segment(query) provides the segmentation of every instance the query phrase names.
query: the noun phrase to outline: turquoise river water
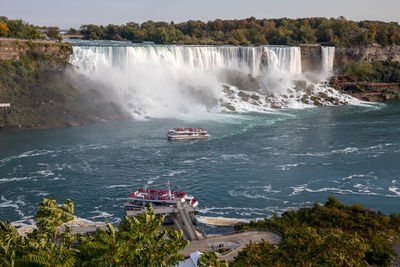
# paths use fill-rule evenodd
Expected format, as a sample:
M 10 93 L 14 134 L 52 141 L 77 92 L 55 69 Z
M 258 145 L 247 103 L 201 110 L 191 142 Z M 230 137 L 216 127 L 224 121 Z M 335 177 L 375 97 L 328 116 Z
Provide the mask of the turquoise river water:
M 140 187 L 161 188 L 169 180 L 174 190 L 181 190 L 193 195 L 199 200 L 199 214 L 205 216 L 251 219 L 269 216 L 274 213 L 309 205 L 316 201 L 325 202 L 330 194 L 347 204 L 358 203 L 385 213 L 400 212 L 400 102 L 395 103 L 354 106 L 322 107 L 298 110 L 289 110 L 272 113 L 216 114 L 207 118 L 185 121 L 185 126 L 207 128 L 212 137 L 208 140 L 172 142 L 166 139 L 167 130 L 181 125 L 181 121 L 174 119 L 154 119 L 138 121 L 133 120 L 61 129 L 0 133 L 0 220 L 31 224 L 39 202 L 44 197 L 55 197 L 60 203 L 69 197 L 76 202 L 76 216 L 88 219 L 105 220 L 115 222 L 121 219 L 124 213 L 122 206 L 131 191 Z

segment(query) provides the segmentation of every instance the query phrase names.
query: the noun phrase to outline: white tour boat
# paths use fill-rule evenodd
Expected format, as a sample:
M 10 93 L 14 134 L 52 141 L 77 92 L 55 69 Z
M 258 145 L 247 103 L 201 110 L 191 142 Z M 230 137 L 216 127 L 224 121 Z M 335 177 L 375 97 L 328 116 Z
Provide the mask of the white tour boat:
M 156 216 L 164 216 L 163 225 L 174 224 L 178 229 L 183 231 L 183 237 L 188 240 L 197 240 L 202 239 L 206 236 L 199 226 L 195 216 L 196 207 L 198 206 L 198 201 L 194 197 L 189 195 L 182 191 L 171 191 L 168 181 L 168 190 L 163 190 L 140 188 L 136 191 L 130 193 L 128 202 L 124 204 L 126 216 L 133 216 L 135 217 L 139 214 L 145 213 L 149 204 L 153 209 Z
M 124 204 L 125 210 L 127 216 L 134 216 L 140 213 L 145 213 L 147 205 L 151 205 L 156 215 L 157 214 L 167 215 L 170 213 L 175 213 L 179 207 L 184 210 L 189 214 L 194 215 L 195 209 L 198 205 L 197 199 L 192 196 L 186 194 L 185 192 L 179 191 L 174 192 L 170 190 L 164 190 L 148 189 L 140 188 L 135 192 L 131 192 L 129 196 L 129 201 Z

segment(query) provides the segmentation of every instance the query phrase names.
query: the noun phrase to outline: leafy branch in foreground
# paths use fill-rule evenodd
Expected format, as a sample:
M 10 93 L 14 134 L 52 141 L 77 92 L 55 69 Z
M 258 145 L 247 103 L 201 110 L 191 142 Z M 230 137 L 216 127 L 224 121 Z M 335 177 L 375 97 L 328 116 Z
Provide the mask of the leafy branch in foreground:
M 184 260 L 184 257 L 179 253 L 189 242 L 183 239 L 183 233 L 180 231 L 176 231 L 162 225 L 164 217 L 157 219 L 152 207 L 148 207 L 148 212 L 145 214 L 140 214 L 137 218 L 131 217 L 126 217 L 116 231 L 112 225 L 107 222 L 107 230 L 98 228 L 94 237 L 80 237 L 80 249 L 81 261 L 83 265 L 87 265 L 94 266 L 99 264 L 109 266 L 174 266 L 180 261 Z
M 140 215 L 136 218 L 126 216 L 117 231 L 110 223 L 106 223 L 106 229 L 97 228 L 95 236 L 87 235 L 73 236 L 71 227 L 65 224 L 74 219 L 74 203 L 68 199 L 61 206 L 53 199 L 44 199 L 39 205 L 39 209 L 34 219 L 37 223 L 37 229 L 26 236 L 20 235 L 15 227 L 9 222 L 0 222 L 0 266 L 174 266 L 185 258 L 179 253 L 189 242 L 183 239 L 183 232 L 162 227 L 163 218 L 157 218 L 152 208 L 148 206 L 148 213 Z M 72 245 L 75 241 L 80 241 L 78 246 Z
M 204 252 L 200 257 L 197 263 L 199 267 L 206 267 L 210 266 L 215 267 L 225 267 L 229 266 L 229 263 L 225 261 L 221 260 L 219 260 L 219 254 L 215 252 Z

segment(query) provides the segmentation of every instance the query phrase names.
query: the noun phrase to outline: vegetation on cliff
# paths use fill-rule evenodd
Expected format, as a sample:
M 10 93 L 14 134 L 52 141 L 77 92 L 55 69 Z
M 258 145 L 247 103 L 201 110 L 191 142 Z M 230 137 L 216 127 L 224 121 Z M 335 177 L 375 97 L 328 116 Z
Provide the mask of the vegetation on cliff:
M 400 83 L 400 62 L 385 61 L 387 62 L 380 62 L 358 63 L 351 63 L 340 67 L 339 73 L 342 75 L 346 75 L 352 77 L 355 81 L 375 83 Z
M 0 18 L 0 37 L 18 38 L 21 39 L 39 39 L 41 38 L 39 29 L 36 27 L 22 20 L 11 20 L 6 17 L 2 16 Z
M 257 265 L 263 262 L 267 262 L 274 266 L 315 266 L 319 265 L 326 266 L 387 266 L 392 256 L 391 244 L 389 240 L 400 237 L 400 214 L 392 214 L 388 216 L 363 207 L 358 204 L 346 206 L 333 197 L 329 197 L 324 207 L 316 202 L 313 207 L 307 207 L 286 212 L 280 216 L 275 215 L 271 218 L 239 225 L 238 229 L 243 230 L 255 228 L 268 228 L 284 233 L 284 240 L 277 248 L 266 243 L 248 245 L 235 260 L 237 266 L 248 265 Z
M 126 116 L 119 107 L 108 100 L 94 88 L 84 89 L 77 89 L 77 86 L 65 70 L 71 47 L 67 44 L 59 44 L 58 51 L 64 49 L 68 57 L 59 57 L 43 53 L 37 52 L 39 46 L 45 46 L 48 44 L 34 43 L 26 42 L 28 47 L 26 53 L 19 55 L 19 60 L 0 60 L 0 103 L 11 103 L 11 109 L 8 111 L 0 111 L 0 128 L 46 128 L 79 125 L 100 121 L 125 118 Z
M 342 17 L 336 18 L 313 18 L 291 19 L 287 18 L 275 19 L 258 19 L 252 17 L 241 20 L 222 20 L 218 19 L 206 22 L 190 20 L 182 23 L 173 23 L 148 21 L 140 25 L 132 21 L 122 26 L 114 25 L 103 26 L 91 25 L 83 25 L 80 30 L 86 39 L 128 40 L 138 43 L 145 41 L 150 41 L 160 44 L 217 44 L 248 45 L 252 44 L 259 45 L 265 44 L 284 45 L 311 43 L 327 43 L 338 46 L 352 46 L 369 45 L 376 43 L 386 46 L 400 44 L 400 25 L 394 22 L 390 23 L 375 21 L 363 21 L 359 22 L 348 20 Z
M 40 27 L 32 25 L 22 20 L 12 20 L 0 15 L 0 37 L 14 38 L 23 39 L 46 39 L 46 37 L 52 40 L 56 40 L 60 41 L 62 39 L 59 33 L 59 27 Z M 44 35 L 41 35 L 41 30 L 43 31 Z
M 331 80 L 331 84 L 337 89 L 361 98 L 365 100 L 378 101 L 396 99 L 400 99 L 400 62 L 386 61 L 384 62 L 375 62 L 353 63 L 341 66 L 337 69 L 339 76 L 335 77 Z

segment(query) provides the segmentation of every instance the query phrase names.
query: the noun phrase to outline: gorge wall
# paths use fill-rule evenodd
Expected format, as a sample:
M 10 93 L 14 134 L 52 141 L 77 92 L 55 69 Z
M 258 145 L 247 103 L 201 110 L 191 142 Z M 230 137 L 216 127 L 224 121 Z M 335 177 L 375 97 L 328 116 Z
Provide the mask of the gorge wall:
M 67 43 L 5 39 L 0 39 L 0 103 L 10 103 L 11 108 L 7 110 L 0 110 L 0 129 L 38 129 L 81 125 L 96 122 L 128 118 L 127 114 L 123 112 L 121 108 L 98 90 L 99 86 L 82 77 L 71 74 L 69 62 L 73 47 Z
M 38 40 L 25 40 L 6 38 L 0 38 L 0 60 L 19 60 L 21 55 L 25 55 L 30 52 L 32 52 L 49 56 L 56 58 L 63 62 L 68 63 L 70 56 L 72 52 L 72 46 L 67 43 L 61 43 L 52 41 Z
M 333 63 L 335 67 L 355 62 L 389 61 L 395 61 L 400 62 L 400 46 L 390 46 L 384 47 L 375 44 L 370 46 L 350 47 L 335 47 L 334 59 Z M 301 51 L 302 63 L 302 68 L 303 72 L 312 71 L 316 70 L 321 69 L 321 59 L 322 55 L 321 51 L 321 46 L 317 44 L 309 44 L 300 46 Z

